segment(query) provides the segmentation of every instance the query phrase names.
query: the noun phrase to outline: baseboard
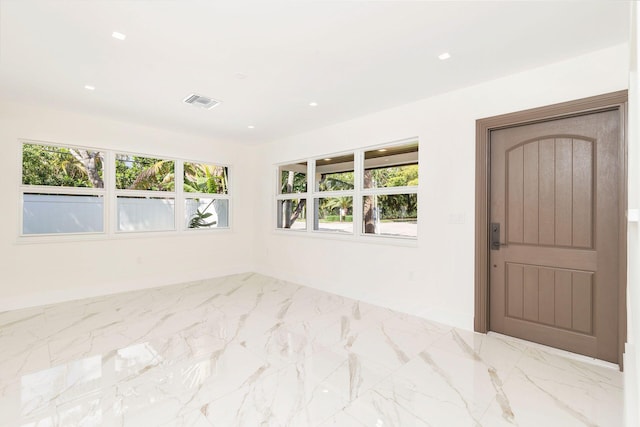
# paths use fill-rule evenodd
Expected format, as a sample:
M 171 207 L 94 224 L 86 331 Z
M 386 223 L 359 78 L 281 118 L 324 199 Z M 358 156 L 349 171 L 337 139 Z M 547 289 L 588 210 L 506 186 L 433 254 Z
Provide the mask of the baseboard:
M 239 265 L 222 268 L 197 270 L 186 274 L 182 272 L 174 274 L 168 274 L 164 273 L 157 276 L 149 276 L 132 280 L 122 281 L 89 287 L 81 287 L 26 294 L 8 298 L 0 299 L 0 312 L 8 311 L 41 306 L 69 301 L 140 290 L 148 289 L 170 285 L 214 278 L 254 271 L 251 265 Z
M 374 293 L 360 294 L 349 293 L 350 287 L 338 281 L 333 281 L 329 282 L 310 276 L 298 276 L 285 271 L 275 271 L 269 268 L 261 267 L 256 267 L 255 272 L 268 276 L 331 293 L 365 302 L 371 304 L 401 312 L 466 330 L 473 331 L 473 313 L 468 314 L 455 312 L 437 307 L 422 307 L 416 308 L 390 302 L 386 296 L 378 295 Z
M 300 277 L 290 273 L 246 265 L 239 265 L 216 270 L 206 269 L 191 272 L 187 274 L 183 272 L 171 275 L 164 274 L 90 287 L 73 288 L 26 294 L 0 300 L 0 312 L 41 306 L 69 301 L 140 290 L 155 288 L 175 284 L 208 279 L 249 272 L 254 272 L 279 279 L 383 307 L 463 329 L 472 330 L 473 326 L 473 316 L 453 312 L 436 307 L 428 307 L 417 309 L 389 302 L 388 298 L 374 294 L 356 294 L 348 292 L 350 288 L 336 281 L 328 282 L 309 276 Z
M 437 307 L 429 307 L 410 314 L 414 314 L 417 316 L 429 319 L 440 323 L 456 327 L 464 330 L 473 331 L 473 314 L 468 314 L 455 312 Z

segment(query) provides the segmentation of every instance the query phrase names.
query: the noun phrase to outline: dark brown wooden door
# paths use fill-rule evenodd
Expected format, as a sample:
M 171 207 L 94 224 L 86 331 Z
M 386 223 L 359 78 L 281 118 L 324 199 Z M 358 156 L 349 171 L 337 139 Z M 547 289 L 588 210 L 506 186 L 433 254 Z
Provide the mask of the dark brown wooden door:
M 500 225 L 501 247 L 490 249 L 490 330 L 617 363 L 618 317 L 618 217 L 620 124 L 618 111 L 606 111 L 492 131 L 490 137 L 491 160 L 490 223 Z

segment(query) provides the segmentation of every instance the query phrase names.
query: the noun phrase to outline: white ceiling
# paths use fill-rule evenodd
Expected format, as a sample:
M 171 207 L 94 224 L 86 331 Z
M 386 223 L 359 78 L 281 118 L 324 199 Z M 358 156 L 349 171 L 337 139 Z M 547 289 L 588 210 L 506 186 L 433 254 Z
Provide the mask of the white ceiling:
M 146 1 L 138 0 L 122 1 L 82 0 L 60 1 L 2 0 L 0 4 L 0 97 L 90 113 L 143 124 L 248 143 L 265 142 L 412 101 L 627 41 L 629 4 L 625 1 L 569 2 L 535 2 L 267 1 Z M 194 92 L 221 100 L 222 104 L 208 111 L 181 103 L 184 98 Z M 123 42 L 111 37 L 113 30 L 127 34 Z M 446 51 L 452 53 L 450 60 L 440 61 L 436 56 Z M 85 90 L 84 85 L 95 85 L 95 91 Z M 308 106 L 314 100 L 318 107 Z

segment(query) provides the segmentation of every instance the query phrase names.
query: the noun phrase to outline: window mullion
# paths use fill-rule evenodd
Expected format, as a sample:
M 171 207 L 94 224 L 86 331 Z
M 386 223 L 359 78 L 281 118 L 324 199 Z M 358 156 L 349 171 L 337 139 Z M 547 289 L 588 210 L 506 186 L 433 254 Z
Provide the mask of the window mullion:
M 184 163 L 180 160 L 175 160 L 174 165 L 174 183 L 175 199 L 174 210 L 175 230 L 182 231 L 187 227 L 184 227 L 185 219 L 184 184 L 183 186 L 184 178 Z
M 115 192 L 116 180 L 115 153 L 112 151 L 106 151 L 105 154 L 104 179 L 104 186 L 106 194 L 105 199 L 105 208 L 104 212 L 105 220 L 105 231 L 108 236 L 113 238 L 117 227 L 117 213 L 116 209 L 117 203 Z
M 362 232 L 362 200 L 363 176 L 364 171 L 363 167 L 364 163 L 363 155 L 364 157 L 363 151 L 356 151 L 354 158 L 354 188 L 352 220 L 353 220 L 354 235 L 357 237 L 361 236 Z
M 22 193 L 31 193 L 58 194 L 81 195 L 93 195 L 104 196 L 105 193 L 104 189 L 95 188 L 87 187 L 73 187 L 30 185 L 22 185 L 20 188 Z
M 308 193 L 290 193 L 286 194 L 280 194 L 276 196 L 276 200 L 280 201 L 281 200 L 302 199 L 304 199 L 308 197 Z
M 227 194 L 219 196 L 226 196 L 224 197 L 218 197 L 228 200 L 227 220 L 228 220 L 226 228 L 231 229 L 233 225 L 234 218 L 233 211 L 234 206 L 233 205 L 232 195 L 234 190 L 234 178 L 233 167 L 227 166 L 226 178 Z
M 276 215 L 271 217 L 272 219 L 272 225 L 273 229 L 278 229 L 279 223 L 279 206 L 281 187 L 281 176 L 280 167 L 276 166 L 274 169 L 275 182 L 274 193 L 275 197 L 274 198 L 274 203 L 272 212 L 276 212 Z
M 366 189 L 362 190 L 362 196 L 371 195 L 386 195 L 409 194 L 417 194 L 419 189 L 415 186 L 408 187 L 404 187 L 385 187 Z
M 183 192 L 182 196 L 183 200 L 198 198 L 206 198 L 223 199 L 230 200 L 231 198 L 229 195 L 216 193 L 205 193 L 187 192 Z
M 315 176 L 315 161 L 307 161 L 307 191 L 306 206 L 307 212 L 306 221 L 306 232 L 308 233 L 313 231 L 314 229 L 316 218 L 315 212 L 316 210 L 316 202 L 315 195 L 316 189 L 315 185 L 316 181 Z
M 169 191 L 145 190 L 132 190 L 126 189 L 124 190 L 115 190 L 116 195 L 122 197 L 133 197 L 156 198 L 163 198 L 176 199 L 176 193 Z

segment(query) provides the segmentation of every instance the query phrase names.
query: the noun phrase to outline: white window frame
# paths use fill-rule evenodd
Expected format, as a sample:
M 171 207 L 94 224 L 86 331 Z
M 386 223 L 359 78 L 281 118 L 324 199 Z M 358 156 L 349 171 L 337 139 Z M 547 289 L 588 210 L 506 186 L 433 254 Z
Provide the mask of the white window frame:
M 107 215 L 109 204 L 107 177 L 108 154 L 107 150 L 81 145 L 57 143 L 24 139 L 18 140 L 19 148 L 19 154 L 18 158 L 19 166 L 19 184 L 18 211 L 18 236 L 22 239 L 52 239 L 65 238 L 69 236 L 73 236 L 79 238 L 94 238 L 102 236 L 106 234 L 108 229 L 108 219 Z M 36 145 L 75 149 L 83 149 L 100 152 L 104 155 L 103 172 L 103 188 L 32 185 L 23 184 L 22 180 L 23 176 L 23 149 L 24 145 Z M 46 194 L 80 196 L 85 195 L 102 197 L 103 205 L 103 220 L 102 231 L 94 232 L 60 233 L 50 233 L 24 234 L 24 194 L 39 193 Z
M 378 144 L 357 149 L 315 156 L 305 159 L 282 162 L 275 165 L 277 179 L 275 193 L 275 204 L 272 212 L 276 214 L 273 222 L 275 233 L 286 235 L 295 235 L 316 238 L 325 238 L 394 244 L 405 246 L 416 246 L 420 235 L 414 236 L 398 236 L 371 234 L 364 233 L 363 212 L 363 197 L 368 196 L 408 194 L 416 194 L 419 203 L 419 185 L 413 186 L 369 188 L 365 190 L 363 181 L 364 169 L 364 156 L 365 152 L 383 148 L 390 148 L 419 142 L 418 136 L 390 142 Z M 353 197 L 353 233 L 335 232 L 318 230 L 314 229 L 316 205 L 316 199 L 321 198 L 344 197 Z M 337 191 L 318 191 L 316 184 L 316 161 L 328 158 L 343 156 L 354 154 L 354 189 Z M 307 226 L 305 230 L 297 230 L 277 228 L 277 212 L 279 200 L 306 198 L 307 220 Z M 280 180 L 279 167 L 307 161 L 307 193 L 280 194 L 279 186 Z
M 312 220 L 310 231 L 315 234 L 328 235 L 345 236 L 349 237 L 358 235 L 357 231 L 358 209 L 358 204 L 356 198 L 357 191 L 361 181 L 358 171 L 359 157 L 359 150 L 352 150 L 323 156 L 316 156 L 308 163 L 312 168 L 313 186 L 313 190 L 311 193 L 311 210 L 307 212 L 311 212 Z M 354 188 L 351 190 L 340 190 L 320 191 L 316 185 L 316 162 L 326 158 L 347 156 L 348 155 L 353 155 L 353 160 Z M 316 219 L 316 200 L 322 198 L 338 198 L 340 197 L 352 197 L 352 216 L 353 230 L 351 233 L 345 232 L 320 230 L 315 228 Z
M 111 186 L 114 195 L 112 201 L 113 202 L 112 233 L 116 235 L 136 233 L 161 233 L 178 231 L 178 221 L 179 213 L 177 196 L 178 180 L 178 160 L 168 157 L 156 155 L 146 155 L 122 151 L 113 151 L 113 161 L 109 165 L 110 173 L 113 180 Z M 118 155 L 133 156 L 159 159 L 165 161 L 174 161 L 174 191 L 144 190 L 118 189 L 115 182 L 117 157 Z M 154 198 L 173 200 L 174 204 L 174 224 L 172 229 L 160 230 L 119 230 L 118 205 L 118 200 L 120 197 L 124 198 L 131 197 Z
M 26 243 L 135 238 L 186 234 L 193 235 L 229 232 L 233 226 L 233 167 L 225 162 L 200 160 L 188 160 L 160 154 L 139 153 L 123 150 L 99 148 L 91 146 L 27 139 L 20 138 L 17 142 L 19 146 L 18 166 L 19 182 L 17 243 Z M 32 185 L 26 185 L 22 183 L 23 144 L 29 144 L 68 148 L 75 148 L 101 152 L 104 156 L 103 173 L 104 188 L 72 187 Z M 103 232 L 55 233 L 23 234 L 23 214 L 24 194 L 30 193 L 85 195 L 97 195 L 103 197 Z M 155 158 L 174 162 L 175 185 L 174 191 L 134 190 L 115 189 L 116 154 Z M 174 226 L 172 230 L 150 231 L 118 231 L 117 196 L 165 198 L 174 199 Z M 187 193 L 183 192 L 183 166 L 185 162 L 216 165 L 227 168 L 227 194 Z M 228 226 L 192 229 L 185 227 L 185 200 L 193 198 L 228 199 Z
M 360 230 L 361 236 L 365 238 L 385 238 L 411 240 L 418 240 L 418 234 L 415 236 L 394 236 L 365 233 L 363 229 L 364 223 L 362 216 L 363 203 L 362 199 L 366 196 L 397 195 L 415 194 L 418 200 L 419 184 L 415 186 L 382 187 L 365 189 L 363 179 L 365 169 L 364 165 L 365 159 L 365 152 L 374 151 L 381 148 L 389 148 L 407 145 L 413 143 L 419 143 L 418 138 L 412 138 L 397 142 L 370 147 L 361 150 L 360 157 L 360 164 L 362 168 L 359 176 L 361 180 L 359 188 L 360 192 L 359 198 Z M 420 180 L 420 174 L 418 174 L 418 180 Z M 419 167 L 419 159 L 417 163 Z
M 182 160 L 180 163 L 180 174 L 181 180 L 179 188 L 176 186 L 176 203 L 180 203 L 180 214 L 176 216 L 176 225 L 182 231 L 189 233 L 199 233 L 208 230 L 230 230 L 232 225 L 232 203 L 231 199 L 232 189 L 232 166 L 218 162 L 208 162 L 188 160 Z M 227 168 L 227 194 L 213 193 L 185 192 L 183 187 L 184 179 L 184 163 L 189 163 L 213 165 Z M 188 199 L 196 199 L 198 198 L 215 199 L 228 201 L 228 225 L 225 227 L 189 228 L 185 225 L 186 220 L 185 215 L 185 201 Z M 176 163 L 176 177 L 178 168 Z
M 312 226 L 310 219 L 309 188 L 313 184 L 310 180 L 310 164 L 307 158 L 298 161 L 294 161 L 277 164 L 275 172 L 276 177 L 275 198 L 275 206 L 273 211 L 276 212 L 273 223 L 274 228 L 278 230 L 282 230 L 286 232 L 290 232 L 297 233 L 309 231 L 310 225 Z M 305 222 L 306 226 L 304 229 L 290 229 L 278 227 L 278 212 L 280 202 L 288 200 L 302 200 L 302 199 L 306 200 L 305 204 L 306 214 Z M 307 162 L 306 179 L 306 192 L 281 193 L 281 174 L 280 167 L 287 166 L 303 162 Z

